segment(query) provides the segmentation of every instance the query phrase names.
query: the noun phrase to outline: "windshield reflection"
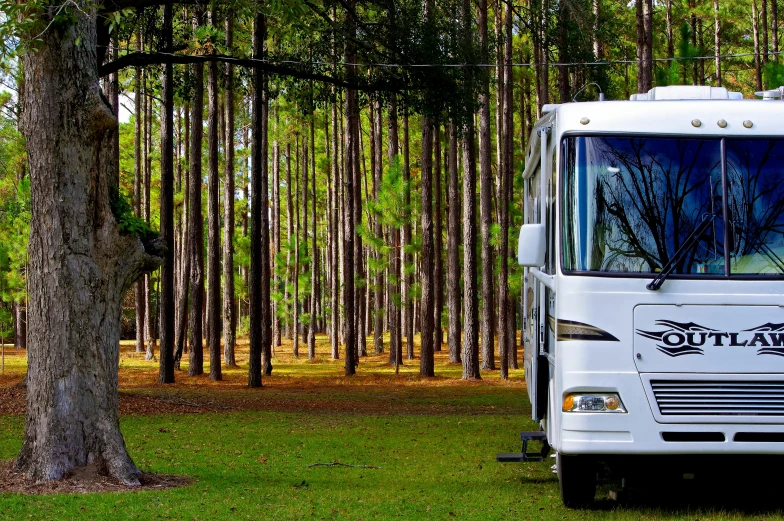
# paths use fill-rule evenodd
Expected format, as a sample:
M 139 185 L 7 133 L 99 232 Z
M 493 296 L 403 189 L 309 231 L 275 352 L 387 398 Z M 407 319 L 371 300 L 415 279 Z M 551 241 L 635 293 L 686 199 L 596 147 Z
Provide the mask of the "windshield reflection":
M 564 270 L 640 273 L 657 273 L 704 220 L 722 211 L 721 158 L 721 143 L 717 140 L 611 137 L 578 137 L 564 140 L 565 177 L 564 210 Z M 724 274 L 723 225 L 721 219 L 716 219 L 696 238 L 695 245 L 675 263 L 673 274 Z

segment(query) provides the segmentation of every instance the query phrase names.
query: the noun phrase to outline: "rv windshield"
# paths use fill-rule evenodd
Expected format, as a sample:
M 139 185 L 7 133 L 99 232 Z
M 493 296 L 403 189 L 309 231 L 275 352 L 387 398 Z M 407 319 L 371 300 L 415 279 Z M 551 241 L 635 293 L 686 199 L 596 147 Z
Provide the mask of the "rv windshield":
M 569 137 L 563 141 L 563 268 L 567 271 L 583 271 L 651 274 L 661 271 L 683 244 L 692 239 L 688 249 L 675 259 L 673 274 L 703 276 L 780 274 L 784 273 L 784 142 L 777 140 L 690 139 L 662 137 L 608 137 Z M 722 183 L 722 145 L 726 151 L 727 188 Z M 725 250 L 725 222 L 729 224 L 726 235 L 730 246 Z M 699 226 L 706 220 L 712 220 L 707 226 Z

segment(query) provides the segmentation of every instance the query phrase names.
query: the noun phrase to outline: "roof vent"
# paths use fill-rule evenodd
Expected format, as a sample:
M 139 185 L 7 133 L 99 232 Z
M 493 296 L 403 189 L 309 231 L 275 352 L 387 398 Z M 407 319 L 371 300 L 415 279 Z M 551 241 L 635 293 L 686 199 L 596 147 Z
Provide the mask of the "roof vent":
M 635 94 L 630 97 L 631 100 L 647 100 L 651 101 L 656 100 L 715 100 L 742 99 L 742 94 L 737 92 L 730 92 L 725 88 L 721 87 L 699 86 L 666 86 L 662 87 L 656 87 L 648 91 L 648 93 Z
M 761 97 L 765 101 L 778 100 L 782 99 L 782 94 L 784 91 L 784 87 L 780 87 L 776 89 L 755 92 L 755 96 Z

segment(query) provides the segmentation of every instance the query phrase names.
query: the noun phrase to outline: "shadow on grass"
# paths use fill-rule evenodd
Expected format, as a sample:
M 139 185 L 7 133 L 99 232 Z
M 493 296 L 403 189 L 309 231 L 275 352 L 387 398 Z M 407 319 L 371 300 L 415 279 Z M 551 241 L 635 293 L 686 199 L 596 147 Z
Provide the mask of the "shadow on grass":
M 600 482 L 596 501 L 591 510 L 604 511 L 623 511 L 647 516 L 661 514 L 693 514 L 731 516 L 781 516 L 784 505 L 781 494 L 781 470 L 784 466 L 784 458 L 777 456 L 750 456 L 742 457 L 714 456 L 710 464 L 675 466 L 671 468 L 641 469 L 630 479 L 625 480 L 624 485 L 618 480 Z M 608 498 L 610 491 L 618 493 L 617 500 Z

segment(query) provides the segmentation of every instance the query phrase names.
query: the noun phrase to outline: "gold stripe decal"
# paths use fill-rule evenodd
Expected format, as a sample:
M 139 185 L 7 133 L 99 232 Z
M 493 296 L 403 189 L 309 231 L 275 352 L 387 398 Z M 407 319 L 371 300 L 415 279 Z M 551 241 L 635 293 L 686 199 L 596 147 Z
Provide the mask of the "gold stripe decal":
M 619 341 L 615 336 L 595 326 L 575 321 L 565 320 L 558 320 L 557 325 L 557 333 L 556 337 L 558 341 L 584 340 L 593 341 Z M 556 322 L 553 316 L 548 315 L 548 322 L 551 330 L 556 331 Z

